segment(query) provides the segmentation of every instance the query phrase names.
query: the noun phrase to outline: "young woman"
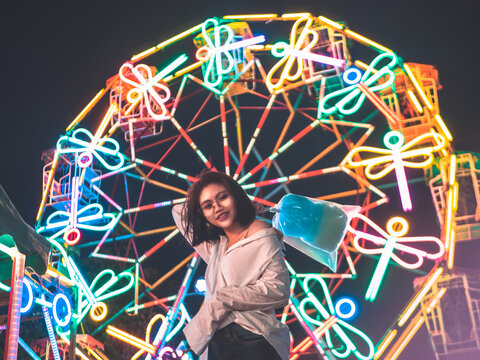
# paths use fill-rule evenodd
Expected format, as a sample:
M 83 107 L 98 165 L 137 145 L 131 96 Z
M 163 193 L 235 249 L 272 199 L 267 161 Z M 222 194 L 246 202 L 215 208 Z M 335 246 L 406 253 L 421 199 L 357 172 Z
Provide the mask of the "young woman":
M 172 212 L 175 222 L 184 236 L 207 264 L 205 278 L 207 287 L 204 304 L 196 315 L 183 330 L 190 348 L 204 360 L 287 360 L 290 348 L 289 328 L 275 318 L 275 309 L 288 304 L 290 292 L 290 278 L 284 259 L 282 234 L 265 222 L 256 219 L 255 208 L 242 188 L 230 177 L 224 174 L 215 172 L 205 172 L 189 189 L 185 205 L 175 205 Z

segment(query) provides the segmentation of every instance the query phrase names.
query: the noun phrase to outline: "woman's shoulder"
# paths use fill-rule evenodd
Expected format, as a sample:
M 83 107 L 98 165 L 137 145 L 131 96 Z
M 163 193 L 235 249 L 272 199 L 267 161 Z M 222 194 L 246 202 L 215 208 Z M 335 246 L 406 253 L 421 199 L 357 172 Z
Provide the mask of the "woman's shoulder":
M 248 232 L 249 234 L 249 236 L 251 236 L 262 230 L 272 228 L 271 224 L 268 223 L 262 220 L 255 219 L 251 224 L 250 224 Z

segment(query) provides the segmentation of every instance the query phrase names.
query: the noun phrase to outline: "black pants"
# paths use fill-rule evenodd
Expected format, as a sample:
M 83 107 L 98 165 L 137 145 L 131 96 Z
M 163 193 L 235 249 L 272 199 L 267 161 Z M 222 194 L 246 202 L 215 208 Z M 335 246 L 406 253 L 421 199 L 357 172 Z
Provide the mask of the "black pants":
M 234 322 L 216 332 L 209 345 L 208 352 L 208 360 L 282 360 L 273 347 L 263 336 L 250 332 Z

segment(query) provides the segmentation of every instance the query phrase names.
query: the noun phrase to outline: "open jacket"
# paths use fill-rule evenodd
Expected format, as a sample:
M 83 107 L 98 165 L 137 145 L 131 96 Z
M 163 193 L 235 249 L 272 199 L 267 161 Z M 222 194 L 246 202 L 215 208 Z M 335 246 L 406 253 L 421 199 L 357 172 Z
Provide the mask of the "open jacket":
M 189 345 L 198 354 L 202 354 L 201 360 L 207 359 L 206 349 L 215 332 L 233 322 L 254 333 L 262 335 L 275 348 L 282 359 L 287 360 L 290 348 L 290 340 L 288 327 L 275 318 L 275 309 L 288 304 L 290 291 L 290 278 L 284 259 L 283 235 L 277 230 L 273 228 L 267 228 L 259 231 L 227 248 L 229 240 L 224 236 L 220 236 L 220 241 L 212 242 L 204 242 L 194 247 L 201 257 L 207 264 L 205 275 L 206 285 L 205 301 L 202 307 L 193 319 L 187 324 L 183 330 Z M 180 204 L 173 207 L 172 213 L 177 226 L 186 239 L 191 243 L 191 236 L 185 233 L 182 218 L 182 212 L 184 205 Z

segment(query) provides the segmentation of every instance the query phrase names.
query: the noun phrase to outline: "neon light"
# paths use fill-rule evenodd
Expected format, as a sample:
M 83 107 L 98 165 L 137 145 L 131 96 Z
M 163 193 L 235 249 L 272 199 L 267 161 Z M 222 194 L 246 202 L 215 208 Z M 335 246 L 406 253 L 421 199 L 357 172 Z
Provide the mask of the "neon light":
M 435 118 L 446 138 L 450 141 L 454 140 L 450 132 L 446 126 L 443 120 L 440 115 L 436 114 L 435 117 Z
M 49 312 L 47 308 L 48 307 L 42 306 L 42 310 L 44 315 L 44 318 L 47 329 L 47 331 L 55 360 L 61 360 L 58 347 L 53 327 L 51 321 Z M 45 300 L 45 296 L 43 293 L 41 296 L 42 300 Z
M 202 278 L 197 280 L 194 287 L 195 287 L 196 291 L 199 292 L 204 293 L 206 290 L 206 283 L 205 279 Z
M 259 36 L 243 40 L 237 42 L 233 42 L 234 38 L 234 31 L 229 25 L 220 25 L 216 19 L 212 18 L 205 21 L 202 27 L 202 34 L 205 41 L 206 45 L 198 49 L 196 53 L 197 59 L 207 63 L 204 73 L 204 81 L 207 86 L 211 88 L 216 88 L 223 83 L 224 76 L 230 73 L 234 70 L 235 61 L 230 51 L 242 48 L 251 45 L 260 43 L 265 41 L 265 36 Z M 206 30 L 213 25 L 213 30 Z
M 70 153 L 80 153 L 91 152 L 96 159 L 106 168 L 109 170 L 114 170 L 123 166 L 124 160 L 124 156 L 119 152 L 120 147 L 117 141 L 107 137 L 96 139 L 93 136 L 88 130 L 81 128 L 73 132 L 72 136 L 64 136 L 60 137 L 57 143 L 57 151 L 59 154 Z M 108 159 L 114 158 L 114 162 L 110 163 L 103 157 L 106 155 Z
M 208 60 L 213 56 L 217 56 L 224 52 L 230 51 L 238 49 L 265 42 L 265 37 L 266 36 L 262 35 L 238 41 L 212 48 L 208 45 L 203 46 L 197 50 L 196 55 L 197 60 L 204 62 Z
M 101 89 L 94 97 L 80 113 L 70 124 L 66 129 L 67 133 L 69 131 L 80 122 L 83 118 L 96 104 L 105 93 L 107 89 Z
M 457 160 L 456 162 L 456 157 L 453 153 L 450 158 L 450 164 L 449 179 L 449 183 L 452 187 L 454 185 L 456 176 L 456 166 Z
M 153 119 L 160 120 L 164 120 L 168 118 L 165 103 L 170 99 L 171 93 L 168 87 L 159 82 L 165 77 L 184 63 L 188 59 L 187 55 L 183 54 L 176 59 L 153 77 L 151 67 L 141 64 L 134 67 L 131 63 L 124 63 L 119 70 L 119 75 L 122 81 L 134 87 L 127 93 L 127 100 L 132 104 L 138 103 L 138 99 L 143 98 L 148 112 Z M 152 100 L 159 107 L 159 111 L 154 111 L 152 107 Z M 136 77 L 133 81 L 131 78 L 131 73 Z M 159 91 L 163 93 L 161 96 Z
M 150 354 L 154 354 L 154 346 L 138 338 L 119 329 L 108 324 L 106 332 L 107 334 L 117 338 L 128 343 L 129 344 L 149 353 Z
M 93 305 L 92 306 L 89 313 L 91 318 L 95 321 L 99 321 L 103 320 L 106 316 L 108 312 L 107 305 L 103 302 L 98 302 Z
M 408 143 L 402 146 L 403 142 L 403 135 L 397 131 L 388 133 L 385 137 L 385 142 L 388 150 L 369 146 L 359 146 L 350 151 L 342 163 L 346 162 L 352 167 L 366 166 L 364 170 L 366 177 L 372 180 L 376 180 L 386 175 L 394 169 L 397 176 L 397 181 L 404 211 L 409 211 L 411 208 L 411 202 L 408 189 L 408 185 L 404 171 L 404 167 L 419 168 L 428 166 L 433 160 L 433 153 L 445 147 L 446 143 L 445 138 L 441 135 L 432 131 L 432 132 L 418 136 Z M 371 154 L 380 154 L 381 156 L 364 159 L 360 155 L 361 161 L 354 160 L 360 153 Z M 425 147 L 416 147 L 422 142 L 430 139 L 434 140 L 437 145 Z M 398 140 L 395 145 L 391 141 L 395 136 Z M 416 161 L 417 158 L 426 156 L 425 160 Z
M 436 305 L 441 299 L 444 295 L 447 289 L 446 288 L 442 288 L 432 301 L 430 303 L 426 309 L 426 313 L 430 313 Z
M 413 73 L 408 65 L 404 63 L 403 66 L 407 73 L 408 78 L 409 77 L 417 91 L 424 103 L 428 108 L 429 110 L 433 110 L 433 106 L 427 98 L 421 86 L 415 77 Z
M 156 50 L 156 46 L 155 46 L 148 49 L 138 54 L 133 56 L 131 59 L 133 61 L 137 60 L 141 58 L 143 59 L 149 55 L 153 54 Z
M 374 345 L 368 336 L 358 329 L 338 318 L 337 323 L 332 325 L 332 329 L 343 343 L 344 352 L 340 352 L 337 346 L 334 346 L 330 332 L 328 329 L 325 334 L 327 344 L 335 356 L 342 358 L 346 357 L 353 353 L 358 359 L 365 360 L 372 359 L 374 351 Z M 318 274 L 308 274 L 301 283 L 302 287 L 306 294 L 306 297 L 300 303 L 299 309 L 302 316 L 307 321 L 318 326 L 322 326 L 323 323 L 310 316 L 305 309 L 306 304 L 312 304 L 326 321 L 334 312 L 334 308 L 328 287 L 324 280 Z M 319 282 L 325 296 L 326 303 L 329 310 L 326 309 L 311 291 L 309 282 L 314 281 Z M 368 349 L 368 353 L 364 354 L 360 352 L 352 340 L 348 337 L 343 328 L 356 334 L 367 344 Z
M 402 206 L 404 212 L 411 211 L 412 209 L 412 204 L 406 176 L 405 171 L 402 160 L 402 155 L 400 151 L 401 148 L 404 143 L 404 138 L 402 134 L 398 131 L 391 131 L 385 135 L 384 140 L 385 146 L 391 150 L 392 152 L 393 163 L 395 171 L 398 187 L 400 194 Z M 396 143 L 392 142 L 392 137 L 397 139 Z
M 414 93 L 410 90 L 407 90 L 407 92 L 409 96 L 410 99 L 416 108 L 419 113 L 423 113 L 423 109 Z
M 351 298 L 347 297 L 338 298 L 335 304 L 335 315 L 340 318 L 344 320 L 348 320 L 353 318 L 357 312 L 357 306 L 356 304 Z M 346 312 L 345 313 L 343 309 L 347 306 L 348 311 Z
M 339 30 L 343 30 L 344 26 L 327 18 L 323 16 L 319 16 L 318 19 L 326 24 Z
M 156 46 L 157 50 L 161 49 L 166 46 L 191 34 L 195 32 L 201 28 L 203 24 L 199 24 L 195 26 L 171 38 L 161 43 Z
M 337 111 L 344 115 L 350 115 L 356 112 L 364 102 L 366 95 L 360 91 L 356 85 L 352 85 L 345 88 L 332 92 L 325 96 L 319 103 L 317 119 L 325 115 L 330 115 Z M 361 78 L 361 82 L 373 92 L 382 90 L 393 85 L 395 76 L 392 69 L 397 64 L 398 60 L 397 56 L 393 53 L 385 53 L 378 56 L 371 62 Z M 387 60 L 387 64 L 382 66 L 377 72 L 376 65 Z M 336 103 L 330 106 L 328 102 L 333 99 L 339 99 Z M 388 76 L 388 80 L 378 84 L 378 80 Z
M 275 64 L 267 75 L 265 82 L 270 92 L 273 93 L 284 85 L 285 80 L 294 81 L 301 76 L 303 69 L 303 62 L 301 58 L 286 52 L 282 59 Z M 306 17 L 296 20 L 292 28 L 290 35 L 290 44 L 286 45 L 285 49 L 289 48 L 289 51 L 301 51 L 308 53 L 318 41 L 318 33 L 310 29 L 310 28 L 313 23 L 313 19 Z M 273 76 L 277 71 L 281 71 L 280 75 L 276 83 L 273 82 Z M 296 72 L 292 74 L 291 69 L 296 61 Z M 301 32 L 298 30 L 303 22 L 305 24 Z M 303 45 L 308 41 L 307 45 Z M 271 53 L 274 53 L 273 48 Z M 310 41 L 310 35 L 312 38 Z M 297 36 L 298 32 L 300 35 Z
M 273 56 L 277 57 L 292 56 L 299 58 L 329 65 L 336 67 L 341 67 L 345 65 L 345 60 L 335 58 L 318 54 L 313 53 L 303 50 L 299 50 L 292 48 L 288 43 L 284 42 L 277 42 L 273 47 L 271 51 Z
M 374 355 L 374 359 L 376 360 L 380 358 L 380 357 L 386 349 L 391 342 L 395 337 L 397 333 L 397 331 L 396 329 L 392 329 L 383 340 L 377 350 Z
M 295 19 L 307 17 L 309 17 L 312 15 L 309 13 L 285 13 L 287 14 L 282 14 L 281 17 L 287 19 Z
M 349 35 L 354 38 L 361 42 L 362 42 L 377 49 L 383 51 L 387 53 L 393 53 L 393 51 L 369 39 L 357 33 L 347 29 L 346 31 L 345 29 L 345 34 Z
M 110 269 L 105 269 L 98 274 L 92 282 L 90 287 L 98 301 L 102 301 L 121 294 L 127 291 L 133 287 L 134 283 L 134 277 L 129 271 L 125 271 L 115 275 L 114 271 Z M 106 292 L 114 286 L 118 284 L 122 279 L 126 279 L 127 283 L 123 286 L 113 291 Z M 110 277 L 99 289 L 93 290 L 99 282 L 104 281 L 104 276 Z
M 117 223 L 120 218 L 121 214 L 103 213 L 103 206 L 97 203 L 93 203 L 84 207 L 77 212 L 77 221 L 76 228 L 94 231 L 107 231 L 113 228 Z M 53 213 L 47 218 L 46 225 L 37 229 L 38 233 L 60 229 L 62 229 L 50 237 L 55 238 L 63 233 L 68 232 L 76 233 L 76 232 L 68 227 L 71 221 L 71 214 L 65 211 L 60 211 L 60 210 Z M 91 222 L 106 222 L 101 225 L 92 225 Z M 68 233 L 65 237 L 70 240 Z
M 390 123 L 397 124 L 399 121 L 399 119 L 395 113 L 386 105 L 384 101 L 382 101 L 380 97 L 369 89 L 366 85 L 359 81 L 356 86 L 370 101 L 387 119 Z
M 26 344 L 24 340 L 19 337 L 18 340 L 18 342 L 26 352 L 30 355 L 33 360 L 41 360 L 41 358 L 37 356 L 35 352 Z
M 417 322 L 412 329 L 408 331 L 407 335 L 390 359 L 393 360 L 397 359 L 397 358 L 401 353 L 405 347 L 416 333 L 421 326 L 424 322 L 424 318 L 420 317 Z
M 222 17 L 225 19 L 258 19 L 258 20 L 275 18 L 279 15 L 275 14 L 256 14 L 254 15 L 229 15 Z
M 405 261 L 394 253 L 390 256 L 394 261 L 400 265 L 408 269 L 415 269 L 420 267 L 423 263 L 425 259 L 436 260 L 443 256 L 445 249 L 442 241 L 438 238 L 430 236 L 406 237 L 402 236 L 408 231 L 408 225 L 405 219 L 398 217 L 391 218 L 387 225 L 388 233 L 367 217 L 361 214 L 356 214 L 351 219 L 359 219 L 363 221 L 370 227 L 377 232 L 380 236 L 375 235 L 355 229 L 348 225 L 347 229 L 354 235 L 353 243 L 355 248 L 363 254 L 374 255 L 382 254 L 383 250 L 387 243 L 388 238 L 393 237 L 397 238 L 393 249 L 399 251 L 401 255 L 406 254 L 410 254 L 409 258 L 410 262 Z M 435 252 L 428 252 L 411 246 L 412 243 L 417 244 L 423 244 L 434 245 L 438 250 Z M 360 244 L 360 238 L 376 247 L 365 247 Z M 394 230 L 394 226 L 398 224 L 402 226 L 399 230 Z M 410 258 L 413 256 L 416 260 Z
M 345 71 L 342 75 L 343 82 L 349 85 L 353 85 L 356 84 L 361 81 L 362 77 L 362 73 L 358 68 L 354 67 L 351 67 L 346 70 Z
M 23 314 L 27 312 L 32 308 L 33 304 L 34 296 L 32 286 L 29 280 L 25 277 L 24 276 L 23 285 L 24 283 L 26 290 L 27 288 L 27 294 L 28 298 L 27 303 L 25 306 L 21 306 L 20 310 L 21 314 Z M 10 288 L 7 288 L 9 289 L 5 291 L 10 291 Z M 22 294 L 24 293 L 23 291 Z
M 58 326 L 64 327 L 67 326 L 70 322 L 72 315 L 72 310 L 69 299 L 67 298 L 65 294 L 61 293 L 57 293 L 54 297 L 52 303 L 52 311 L 53 317 Z M 63 300 L 64 304 L 64 306 L 61 311 L 62 313 L 66 308 L 66 314 L 62 320 L 59 315 L 59 307 L 58 302 L 60 301 Z
M 444 269 L 440 266 L 427 280 L 420 290 L 404 311 L 401 315 L 398 324 L 399 327 L 402 327 L 406 322 L 420 302 L 430 289 L 438 278 L 442 273 Z

